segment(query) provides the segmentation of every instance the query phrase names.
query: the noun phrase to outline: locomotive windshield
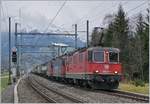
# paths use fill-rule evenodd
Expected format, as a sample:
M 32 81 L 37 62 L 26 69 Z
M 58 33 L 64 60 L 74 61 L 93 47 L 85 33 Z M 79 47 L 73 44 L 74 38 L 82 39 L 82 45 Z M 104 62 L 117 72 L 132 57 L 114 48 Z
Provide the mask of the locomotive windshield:
M 105 61 L 104 60 L 104 52 L 94 52 L 94 61 L 101 62 Z
M 118 62 L 119 61 L 118 58 L 118 56 L 119 58 L 118 53 L 114 52 L 109 52 L 109 62 Z

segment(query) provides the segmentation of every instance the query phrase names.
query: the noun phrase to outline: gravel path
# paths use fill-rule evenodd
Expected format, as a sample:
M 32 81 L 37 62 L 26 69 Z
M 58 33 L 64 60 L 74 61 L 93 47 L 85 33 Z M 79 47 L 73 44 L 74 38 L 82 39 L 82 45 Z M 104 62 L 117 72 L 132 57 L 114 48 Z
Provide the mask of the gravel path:
M 18 91 L 19 103 L 47 103 L 47 101 L 38 94 L 27 82 L 27 77 L 24 77 L 20 82 L 18 86 Z
M 85 100 L 83 101 L 88 101 L 90 103 L 139 103 L 138 101 L 130 99 L 119 97 L 106 94 L 102 93 L 101 94 L 98 90 L 97 92 L 95 91 L 91 91 L 85 90 L 78 88 L 72 87 L 69 85 L 62 84 L 47 80 L 47 79 L 34 75 L 30 75 L 34 78 L 38 81 L 39 81 L 44 84 L 48 86 L 49 87 L 53 87 L 59 90 L 64 91 L 68 93 L 74 95 L 72 96 L 80 97 L 78 98 Z
M 13 84 L 9 86 L 1 93 L 1 102 L 4 103 L 13 103 L 14 101 L 14 86 L 16 85 Z

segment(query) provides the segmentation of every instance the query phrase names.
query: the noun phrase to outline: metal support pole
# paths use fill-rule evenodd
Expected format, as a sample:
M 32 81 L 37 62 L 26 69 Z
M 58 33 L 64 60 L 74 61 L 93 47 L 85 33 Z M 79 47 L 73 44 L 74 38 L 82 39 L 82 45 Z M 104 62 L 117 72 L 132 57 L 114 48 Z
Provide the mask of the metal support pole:
M 20 65 L 20 48 L 21 47 L 17 46 L 17 72 L 18 70 L 17 74 L 18 72 L 17 76 L 19 77 L 19 73 Z M 18 37 L 17 40 L 17 44 L 20 44 L 19 39 Z M 18 35 L 17 34 L 17 36 L 18 36 Z
M 17 50 L 17 62 L 15 63 L 16 65 L 15 64 L 16 68 L 16 73 L 17 77 L 19 77 L 19 73 L 18 62 L 19 61 L 18 58 L 19 60 L 18 55 L 19 55 L 18 52 L 19 52 L 18 49 L 18 40 L 17 33 L 18 27 L 17 29 L 18 23 L 15 23 L 15 46 Z
M 60 48 L 62 47 L 58 47 L 58 56 L 60 56 Z
M 15 23 L 15 46 L 17 49 L 17 25 L 19 24 Z
M 53 51 L 52 56 L 52 58 L 55 58 L 56 55 Z M 51 50 L 56 52 L 55 47 L 54 49 L 54 45 L 52 48 L 53 49 Z
M 11 17 L 9 17 L 9 75 L 8 84 L 11 84 Z
M 87 47 L 89 47 L 89 21 L 87 19 Z
M 22 68 L 22 47 L 19 47 L 19 73 L 18 73 L 20 77 L 20 73 Z M 22 30 L 22 8 L 19 8 L 19 12 L 20 24 L 20 33 Z M 20 36 L 20 44 L 22 44 L 22 33 Z
M 75 24 L 75 49 L 77 49 L 77 24 Z
M 20 76 L 22 68 L 23 68 L 22 65 L 23 65 L 22 62 L 22 55 L 23 57 L 22 52 L 22 47 L 20 47 L 20 68 L 19 72 L 20 70 L 19 75 Z M 23 36 L 21 34 L 20 39 L 21 37 L 20 41 L 21 40 L 20 44 L 23 44 Z

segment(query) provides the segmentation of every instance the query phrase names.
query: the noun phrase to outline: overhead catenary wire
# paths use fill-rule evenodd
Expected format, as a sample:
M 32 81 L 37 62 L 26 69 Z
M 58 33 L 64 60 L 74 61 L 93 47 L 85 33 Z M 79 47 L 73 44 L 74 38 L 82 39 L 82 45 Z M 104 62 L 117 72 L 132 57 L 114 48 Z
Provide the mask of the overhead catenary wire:
M 46 29 L 45 29 L 43 33 L 46 32 L 48 31 L 46 30 L 48 30 L 50 25 L 52 25 L 52 24 L 58 15 L 65 5 L 67 1 L 68 0 L 65 0 L 61 6 L 58 10 L 56 14 L 53 18 L 49 23 Z M 39 40 L 41 36 L 40 36 L 35 43 L 36 45 Z
M 129 22 L 135 24 L 137 24 L 137 20 L 138 16 L 141 12 L 137 12 L 139 13 L 136 13 L 130 16 Z M 144 8 L 143 10 L 145 10 Z
M 8 18 L 7 17 L 5 13 L 7 12 L 4 12 L 4 8 L 2 4 L 1 3 L 1 8 L 4 19 L 4 21 L 6 25 L 5 26 L 6 30 L 4 31 L 7 31 L 8 23 L 7 24 L 7 19 L 4 18 Z
M 82 22 L 82 24 L 83 26 L 86 22 L 83 21 L 89 16 L 91 16 L 90 13 L 91 12 L 95 11 L 96 8 L 101 7 L 99 4 L 96 6 L 95 6 L 91 9 L 83 16 L 77 20 L 75 20 L 77 21 L 72 24 L 80 24 L 80 25 L 78 25 L 79 28 Z M 71 29 L 70 27 L 69 29 Z M 79 22 L 80 22 L 80 23 L 79 23 Z
M 83 16 L 77 20 L 76 20 L 76 22 L 73 23 L 73 24 L 79 24 L 78 27 L 81 27 L 81 26 L 86 24 L 86 22 L 84 22 L 84 21 L 86 18 L 89 19 L 87 18 L 88 16 L 92 16 L 93 17 L 93 15 L 90 14 L 90 12 L 92 12 L 95 11 L 96 8 L 101 7 L 99 4 L 97 6 L 94 6 L 95 7 L 89 10 L 89 11 L 87 12 L 88 13 Z M 121 3 L 123 2 L 124 5 L 128 4 L 129 1 L 122 1 L 120 2 Z M 105 10 L 109 9 L 110 7 Z M 113 5 L 112 7 L 114 7 Z M 100 12 L 101 15 L 101 12 Z M 71 29 L 71 28 L 68 28 Z M 81 22 L 80 21 L 81 21 Z M 80 23 L 79 23 L 80 22 Z M 81 24 L 82 23 L 82 24 Z
M 110 10 L 109 8 L 110 8 L 110 7 L 106 8 L 105 10 L 98 12 L 100 14 L 104 13 L 104 12 L 107 12 L 105 10 Z M 80 27 L 83 25 L 86 24 L 86 22 L 82 23 L 82 24 L 78 25 Z M 124 2 L 123 4 L 125 5 L 128 4 L 129 1 Z M 97 17 L 99 17 L 100 15 L 98 15 L 96 16 L 96 19 L 92 20 L 93 21 L 97 19 Z M 113 7 L 114 8 L 115 6 L 112 5 L 111 7 Z M 92 19 L 93 19 L 93 16 L 92 16 Z M 121 3 L 121 2 L 120 2 Z M 112 9 L 111 10 L 112 10 Z
M 96 9 L 100 7 L 99 3 L 96 7 L 95 5 L 94 8 L 90 9 L 91 10 L 86 13 L 88 14 L 86 14 L 77 20 L 74 24 L 78 24 L 81 20 L 82 22 L 82 19 L 88 16 L 90 12 L 91 12 Z
M 100 14 L 106 12 L 105 10 L 110 10 L 110 7 L 107 8 L 102 11 L 98 12 L 98 14 Z M 129 1 L 127 1 L 122 4 L 126 5 Z M 114 8 L 116 5 L 116 3 L 114 7 L 114 5 L 110 6 L 114 9 Z M 119 5 L 121 3 L 120 1 Z M 111 8 L 111 10 L 112 10 L 112 9 Z M 92 17 L 93 17 L 93 16 L 92 15 Z
M 53 18 L 49 23 L 47 27 L 44 32 L 46 32 L 48 29 L 51 24 L 52 26 L 52 24 L 58 15 L 65 5 L 67 1 L 67 0 L 64 1 L 64 2 L 59 9 L 56 14 Z
M 148 1 L 144 2 L 137 6 L 133 8 L 126 12 L 128 13 L 135 10 L 143 5 L 145 5 L 147 2 Z M 86 23 L 79 25 L 77 26 L 80 27 Z M 95 19 L 91 20 L 93 21 L 97 20 Z M 97 15 L 97 17 L 98 17 L 98 16 Z
M 145 2 L 129 10 L 128 12 L 134 11 L 136 9 L 140 7 L 146 3 L 148 2 Z M 80 27 L 86 23 L 86 21 L 84 24 L 80 25 L 77 25 Z M 93 21 L 96 19 L 92 20 Z M 132 20 L 132 22 L 133 22 L 133 21 Z
M 129 13 L 135 10 L 145 4 L 149 2 L 147 1 L 145 2 L 144 2 L 141 4 L 127 11 L 127 13 Z

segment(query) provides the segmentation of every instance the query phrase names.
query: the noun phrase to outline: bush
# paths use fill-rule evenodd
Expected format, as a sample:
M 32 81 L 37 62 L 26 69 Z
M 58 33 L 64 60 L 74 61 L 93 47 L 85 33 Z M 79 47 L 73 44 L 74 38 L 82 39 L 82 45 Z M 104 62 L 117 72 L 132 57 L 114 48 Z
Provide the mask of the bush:
M 130 80 L 129 74 L 127 73 L 125 73 L 124 76 L 125 79 Z
M 132 83 L 137 87 L 138 86 L 143 86 L 141 87 L 145 86 L 145 85 L 144 81 L 140 80 L 136 80 Z

